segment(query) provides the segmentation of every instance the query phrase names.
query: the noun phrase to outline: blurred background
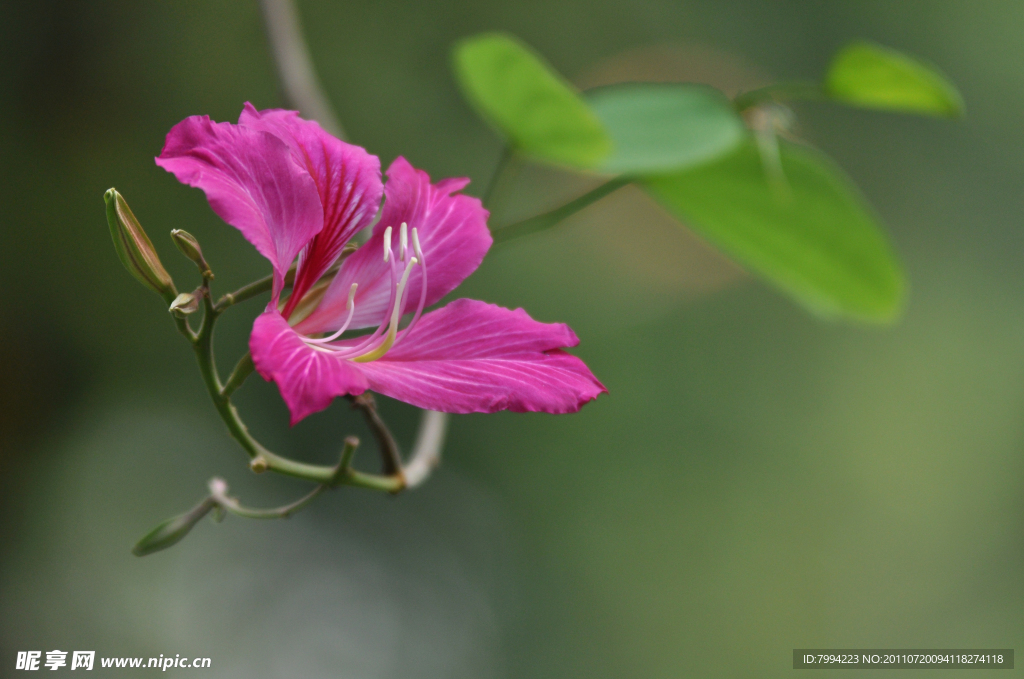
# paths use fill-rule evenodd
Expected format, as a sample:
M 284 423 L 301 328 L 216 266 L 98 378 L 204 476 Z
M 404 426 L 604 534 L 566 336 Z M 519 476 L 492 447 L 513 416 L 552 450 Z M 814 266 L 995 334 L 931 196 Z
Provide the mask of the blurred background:
M 0 197 L 4 213 L 0 261 L 0 660 L 7 676 L 19 650 L 95 650 L 98 656 L 210 656 L 210 677 L 574 677 L 789 676 L 795 647 L 1024 647 L 1024 229 L 1024 41 L 1024 7 L 1021 3 L 599 0 L 298 2 L 320 79 L 352 140 L 389 162 L 400 153 L 436 178 L 469 175 L 478 195 L 497 161 L 501 144 L 459 97 L 448 67 L 452 41 L 488 28 L 514 31 L 580 85 L 635 79 L 698 80 L 732 91 L 780 78 L 817 78 L 836 49 L 853 37 L 869 38 L 933 61 L 959 85 L 967 103 L 967 119 L 956 123 L 808 104 L 799 106 L 800 133 L 839 160 L 875 205 L 907 267 L 912 292 L 904 319 L 885 329 L 823 323 L 728 263 L 629 188 L 579 214 L 556 232 L 496 247 L 459 293 L 571 324 L 582 340 L 578 351 L 611 392 L 572 416 L 502 414 L 453 418 L 443 464 L 425 487 L 393 499 L 349 488 L 335 491 L 286 522 L 206 521 L 173 549 L 139 560 L 128 550 L 153 524 L 198 502 L 208 477 L 221 474 L 246 504 L 270 507 L 306 492 L 302 482 L 253 475 L 209 403 L 189 350 L 156 297 L 131 279 L 114 256 L 101 196 L 110 185 L 122 191 L 183 289 L 195 274 L 165 234 L 182 227 L 199 237 L 222 293 L 270 272 L 263 258 L 210 211 L 201 192 L 181 185 L 152 162 L 172 124 L 193 113 L 233 122 L 247 99 L 262 109 L 283 103 L 255 0 L 167 2 L 8 0 L 0 27 Z M 277 390 L 253 376 L 236 398 L 255 434 L 284 455 L 332 464 L 344 434 L 369 435 L 344 402 L 290 430 Z M 536 213 L 579 191 L 579 179 L 519 165 L 498 188 L 496 221 Z M 260 301 L 226 315 L 217 337 L 223 370 L 241 353 Z M 382 412 L 408 448 L 418 411 L 382 398 Z M 360 462 L 378 464 L 368 444 Z

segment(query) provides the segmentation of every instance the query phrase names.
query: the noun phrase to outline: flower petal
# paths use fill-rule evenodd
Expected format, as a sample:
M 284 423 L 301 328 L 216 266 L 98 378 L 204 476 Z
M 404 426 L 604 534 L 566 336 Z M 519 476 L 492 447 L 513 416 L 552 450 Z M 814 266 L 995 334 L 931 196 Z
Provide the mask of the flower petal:
M 383 189 L 379 159 L 358 146 L 346 143 L 324 131 L 318 123 L 300 118 L 298 112 L 278 109 L 258 111 L 247 102 L 238 120 L 241 126 L 274 134 L 290 146 L 298 163 L 307 169 L 315 182 L 323 208 L 324 226 L 303 252 L 296 275 L 291 301 L 285 311 L 286 318 L 305 292 L 333 265 L 346 242 L 356 233 L 370 224 L 379 210 Z
M 250 349 L 256 369 L 264 379 L 275 382 L 290 412 L 292 426 L 310 414 L 326 409 L 335 397 L 347 394 L 362 394 L 369 384 L 356 365 L 327 352 L 316 350 L 305 344 L 276 309 L 268 309 L 256 319 L 250 339 Z
M 391 285 L 389 265 L 383 262 L 383 240 L 386 227 L 393 226 L 392 241 L 398 253 L 398 229 L 404 221 L 410 230 L 416 227 L 426 263 L 428 289 L 426 305 L 432 305 L 456 287 L 479 266 L 493 240 L 486 224 L 489 214 L 476 198 L 454 193 L 468 185 L 468 179 L 460 178 L 446 179 L 432 185 L 426 172 L 417 170 L 400 156 L 387 170 L 388 179 L 384 187 L 385 205 L 372 237 L 345 261 L 317 309 L 297 326 L 307 333 L 326 331 L 337 327 L 345 317 L 348 293 L 352 282 L 359 285 L 355 300 L 356 309 L 351 326 L 356 328 L 377 326 L 387 313 Z M 422 287 L 422 267 L 418 266 L 411 272 L 403 303 L 403 313 L 413 311 L 418 304 Z
M 456 413 L 493 412 L 506 409 L 518 412 L 537 411 L 552 413 L 574 412 L 606 390 L 581 360 L 560 349 L 577 345 L 578 340 L 570 328 L 563 324 L 545 324 L 533 320 L 521 308 L 514 311 L 474 300 L 460 299 L 422 317 L 408 337 L 401 337 L 395 347 L 380 360 L 359 365 L 372 390 L 425 409 Z
M 228 123 L 213 123 L 208 116 L 193 116 L 175 125 L 167 135 L 165 145 L 156 163 L 173 174 L 182 183 L 202 189 L 206 194 L 212 209 L 225 221 L 238 229 L 272 263 L 275 273 L 275 295 L 279 293 L 285 272 L 299 252 L 323 228 L 323 213 L 315 183 L 306 170 L 294 161 L 289 147 L 280 139 L 269 133 L 248 129 Z

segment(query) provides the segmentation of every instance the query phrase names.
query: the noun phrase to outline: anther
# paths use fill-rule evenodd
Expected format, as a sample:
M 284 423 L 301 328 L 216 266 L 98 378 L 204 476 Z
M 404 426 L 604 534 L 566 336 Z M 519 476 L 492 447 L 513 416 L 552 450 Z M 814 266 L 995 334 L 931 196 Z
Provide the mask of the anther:
M 418 229 L 412 228 L 412 242 L 416 257 L 412 261 L 418 261 L 421 267 L 420 296 L 416 310 L 412 319 L 405 330 L 404 336 L 408 336 L 409 333 L 416 324 L 421 316 L 426 301 L 428 288 L 427 273 L 427 268 L 421 247 L 418 235 Z M 397 337 L 392 347 L 398 343 L 399 339 Z
M 385 230 L 384 239 L 384 261 L 388 262 L 390 257 L 391 251 L 391 245 L 392 227 L 388 226 Z
M 407 222 L 402 222 L 400 229 L 400 260 L 405 262 L 408 248 L 408 231 Z
M 412 239 L 414 251 L 421 263 L 424 259 L 418 236 L 418 229 L 413 227 L 412 232 Z

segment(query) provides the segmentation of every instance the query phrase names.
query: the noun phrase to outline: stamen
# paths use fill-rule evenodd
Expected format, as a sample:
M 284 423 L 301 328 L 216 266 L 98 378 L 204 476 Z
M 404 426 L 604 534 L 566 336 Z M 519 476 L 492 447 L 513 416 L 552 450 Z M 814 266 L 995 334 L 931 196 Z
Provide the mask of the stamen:
M 332 348 L 340 357 L 347 358 L 358 355 L 376 342 L 384 331 L 388 326 L 388 319 L 386 315 L 384 319 L 375 331 L 371 335 L 360 338 L 362 341 L 358 345 L 350 347 L 334 347 Z M 398 275 L 396 261 L 391 259 L 390 266 L 391 289 L 388 306 L 389 311 L 396 300 Z
M 375 360 L 383 356 L 393 345 L 396 339 L 398 326 L 402 313 L 403 294 L 412 269 L 418 262 L 417 257 L 412 257 L 403 273 L 402 278 L 398 286 L 389 326 L 387 333 L 383 342 L 379 347 L 367 353 L 350 359 L 356 362 L 367 362 Z
M 346 320 L 340 329 L 329 337 L 318 339 L 304 339 L 308 343 L 313 343 L 320 344 L 327 343 L 336 339 L 342 335 L 348 328 L 353 318 L 355 309 L 354 298 L 359 284 L 353 283 L 350 288 L 347 305 L 346 307 L 349 311 L 348 315 Z
M 404 329 L 401 337 L 397 337 L 395 341 L 392 345 L 392 349 L 398 343 L 401 338 L 408 336 L 410 332 L 421 316 L 424 308 L 427 295 L 428 284 L 427 275 L 427 267 L 420 244 L 418 236 L 418 229 L 412 228 L 412 239 L 414 250 L 420 262 L 421 268 L 421 284 L 420 297 L 416 311 L 408 326 Z
M 375 331 L 356 346 L 337 346 L 328 344 L 339 337 L 347 330 L 354 316 L 355 306 L 354 301 L 357 285 L 353 284 L 350 289 L 347 307 L 349 313 L 343 327 L 329 337 L 320 339 L 302 338 L 313 349 L 330 352 L 336 356 L 357 362 L 369 362 L 383 357 L 398 342 L 398 326 L 404 311 L 404 294 L 408 286 L 413 267 L 419 264 L 422 268 L 420 297 L 413 319 L 403 331 L 403 336 L 409 332 L 421 316 L 426 301 L 427 281 L 425 261 L 417 229 L 412 229 L 411 251 L 408 224 L 403 222 L 399 232 L 400 256 L 392 260 L 391 240 L 393 227 L 386 227 L 384 235 L 384 261 L 390 263 L 391 292 L 387 314 Z M 410 257 L 401 275 L 398 274 L 398 260 L 404 261 L 412 251 L 416 257 Z
M 415 254 L 420 260 L 421 264 L 425 266 L 425 259 L 424 259 L 418 236 L 418 229 L 414 227 L 412 230 L 412 240 Z

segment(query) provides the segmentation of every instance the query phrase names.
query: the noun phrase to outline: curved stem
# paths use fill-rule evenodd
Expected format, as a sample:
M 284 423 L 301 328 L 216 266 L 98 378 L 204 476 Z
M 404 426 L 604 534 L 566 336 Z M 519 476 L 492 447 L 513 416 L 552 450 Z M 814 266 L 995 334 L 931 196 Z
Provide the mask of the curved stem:
M 217 411 L 227 426 L 230 434 L 243 448 L 250 457 L 250 468 L 257 473 L 269 470 L 322 484 L 350 485 L 396 493 L 405 486 L 400 473 L 392 476 L 381 476 L 349 470 L 339 476 L 337 468 L 300 462 L 276 454 L 264 447 L 249 432 L 229 397 L 247 373 L 247 363 L 244 357 L 226 385 L 222 384 L 215 363 L 213 343 L 213 329 L 219 312 L 211 300 L 208 287 L 205 283 L 201 289 L 204 303 L 204 317 L 193 346 L 205 385 Z
M 357 396 L 348 396 L 353 408 L 361 411 L 370 429 L 377 441 L 382 461 L 382 473 L 388 476 L 400 475 L 402 471 L 402 463 L 398 446 L 393 436 L 377 411 L 375 401 L 370 391 Z
M 316 486 L 311 492 L 294 502 L 280 507 L 269 509 L 258 509 L 246 507 L 240 504 L 237 499 L 227 495 L 227 485 L 219 477 L 210 481 L 210 498 L 219 506 L 231 513 L 240 517 L 256 519 L 270 519 L 287 518 L 308 504 L 317 496 L 329 487 L 323 484 Z
M 415 443 L 408 462 L 402 469 L 402 474 L 407 488 L 413 488 L 422 484 L 429 476 L 432 471 L 439 463 L 446 432 L 448 417 L 447 413 L 425 410 L 423 414 Z
M 514 155 L 514 151 L 510 145 L 505 145 L 502 150 L 494 170 L 488 183 L 481 197 L 481 202 L 485 207 L 489 207 L 494 193 L 502 175 Z
M 214 307 L 218 313 L 235 304 L 249 299 L 265 292 L 269 292 L 272 288 L 274 276 L 270 275 L 246 285 L 231 293 L 224 294 L 217 302 Z
M 535 233 L 552 227 L 565 219 L 631 182 L 631 178 L 626 176 L 620 176 L 603 184 L 562 206 L 546 213 L 509 225 L 495 229 L 491 232 L 495 243 L 503 242 Z
M 251 352 L 247 352 L 238 362 L 220 391 L 222 397 L 229 398 L 237 388 L 241 386 L 247 378 L 254 370 L 254 364 L 252 359 Z

